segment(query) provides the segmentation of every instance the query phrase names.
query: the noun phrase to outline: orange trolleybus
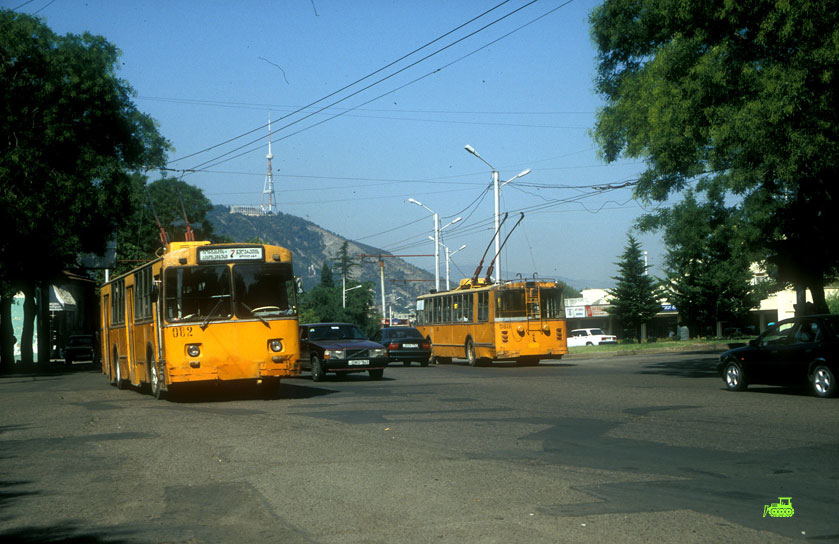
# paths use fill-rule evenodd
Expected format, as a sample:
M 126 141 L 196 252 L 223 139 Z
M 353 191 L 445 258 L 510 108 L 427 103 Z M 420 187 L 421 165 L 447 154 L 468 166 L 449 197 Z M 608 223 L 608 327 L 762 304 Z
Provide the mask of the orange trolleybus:
M 281 378 L 298 375 L 300 371 L 296 287 L 290 251 L 279 246 L 252 244 L 211 244 L 205 240 L 169 243 L 162 256 L 104 284 L 100 291 L 102 369 L 116 387 L 147 385 L 154 396 L 159 398 L 164 391 L 173 391 L 185 383 L 250 380 L 267 388 L 278 385 Z
M 464 358 L 472 365 L 498 360 L 514 360 L 521 365 L 535 365 L 542 359 L 558 359 L 568 352 L 566 340 L 566 324 L 561 284 L 551 280 L 524 279 L 496 284 L 486 279 L 479 279 L 475 278 L 462 280 L 457 288 L 449 291 L 421 295 L 417 299 L 417 327 L 431 341 L 433 357 L 439 363 L 448 363 L 453 358 Z

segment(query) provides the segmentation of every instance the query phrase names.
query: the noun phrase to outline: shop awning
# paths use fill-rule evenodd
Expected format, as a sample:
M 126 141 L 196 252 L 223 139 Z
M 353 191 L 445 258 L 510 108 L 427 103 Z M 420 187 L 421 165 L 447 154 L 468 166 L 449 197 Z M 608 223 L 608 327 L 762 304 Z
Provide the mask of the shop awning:
M 72 311 L 76 310 L 76 302 L 72 294 L 68 291 L 58 286 L 52 285 L 49 292 L 49 311 Z

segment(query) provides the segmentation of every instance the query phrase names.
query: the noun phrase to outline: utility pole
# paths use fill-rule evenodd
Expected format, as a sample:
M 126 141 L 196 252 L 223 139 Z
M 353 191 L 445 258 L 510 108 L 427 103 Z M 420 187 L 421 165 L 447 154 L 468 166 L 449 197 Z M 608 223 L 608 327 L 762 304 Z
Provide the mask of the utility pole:
M 385 292 L 384 269 L 384 258 L 391 258 L 416 257 L 429 257 L 433 255 L 427 254 L 403 255 L 381 254 L 358 254 L 357 256 L 361 258 L 374 258 L 378 259 L 380 266 L 381 304 L 382 302 L 382 314 L 383 318 L 386 317 L 386 303 Z

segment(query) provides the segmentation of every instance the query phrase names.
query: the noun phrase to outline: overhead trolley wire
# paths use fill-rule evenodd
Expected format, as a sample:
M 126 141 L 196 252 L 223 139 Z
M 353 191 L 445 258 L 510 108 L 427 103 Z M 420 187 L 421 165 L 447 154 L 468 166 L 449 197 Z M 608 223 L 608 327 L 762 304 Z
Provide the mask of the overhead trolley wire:
M 489 42 L 465 55 L 407 83 L 360 104 L 292 133 L 272 140 L 272 142 L 278 142 L 335 119 L 415 83 L 447 68 L 521 30 L 572 2 L 573 0 L 568 1 L 520 26 L 496 39 Z M 291 122 L 280 128 L 280 131 L 320 113 L 333 106 L 361 93 L 386 80 L 471 37 L 523 9 L 535 3 L 540 0 L 533 0 L 526 4 L 467 35 L 407 66 L 351 94 L 299 119 Z M 260 137 L 214 158 L 204 162 L 190 169 L 190 171 L 199 171 L 205 167 L 210 168 L 252 152 L 254 148 L 231 156 L 230 155 L 258 142 L 262 142 Z
M 503 1 L 464 23 L 430 41 L 397 59 L 382 67 L 329 94 L 324 96 L 281 117 L 276 121 L 280 121 L 297 114 L 322 102 L 395 65 L 418 52 L 443 39 L 504 5 L 511 0 L 503 0 Z M 263 130 L 268 127 L 268 124 L 264 124 L 256 128 L 222 142 L 182 157 L 172 160 L 167 163 L 177 162 L 212 150 L 259 131 Z M 341 102 L 339 101 L 326 107 L 330 107 Z M 435 54 L 443 50 L 441 49 L 434 53 Z M 250 145 L 255 142 L 252 142 L 244 145 Z M 398 72 L 388 77 L 398 74 Z M 345 97 L 342 101 L 350 97 Z

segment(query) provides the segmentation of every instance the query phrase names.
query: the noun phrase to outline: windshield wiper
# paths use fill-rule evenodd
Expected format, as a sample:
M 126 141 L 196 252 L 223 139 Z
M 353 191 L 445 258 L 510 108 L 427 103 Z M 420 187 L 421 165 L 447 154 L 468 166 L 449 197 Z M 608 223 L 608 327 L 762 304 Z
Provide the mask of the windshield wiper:
M 240 301 L 238 303 L 242 306 L 249 312 L 251 313 L 252 317 L 255 317 L 268 327 L 270 328 L 270 325 L 267 320 L 266 320 L 262 317 L 258 315 L 254 314 L 253 309 L 244 303 Z
M 220 297 L 215 305 L 203 322 L 202 322 L 200 326 L 202 330 L 205 330 L 208 326 L 213 316 L 220 306 L 225 297 L 230 295 L 224 295 Z

